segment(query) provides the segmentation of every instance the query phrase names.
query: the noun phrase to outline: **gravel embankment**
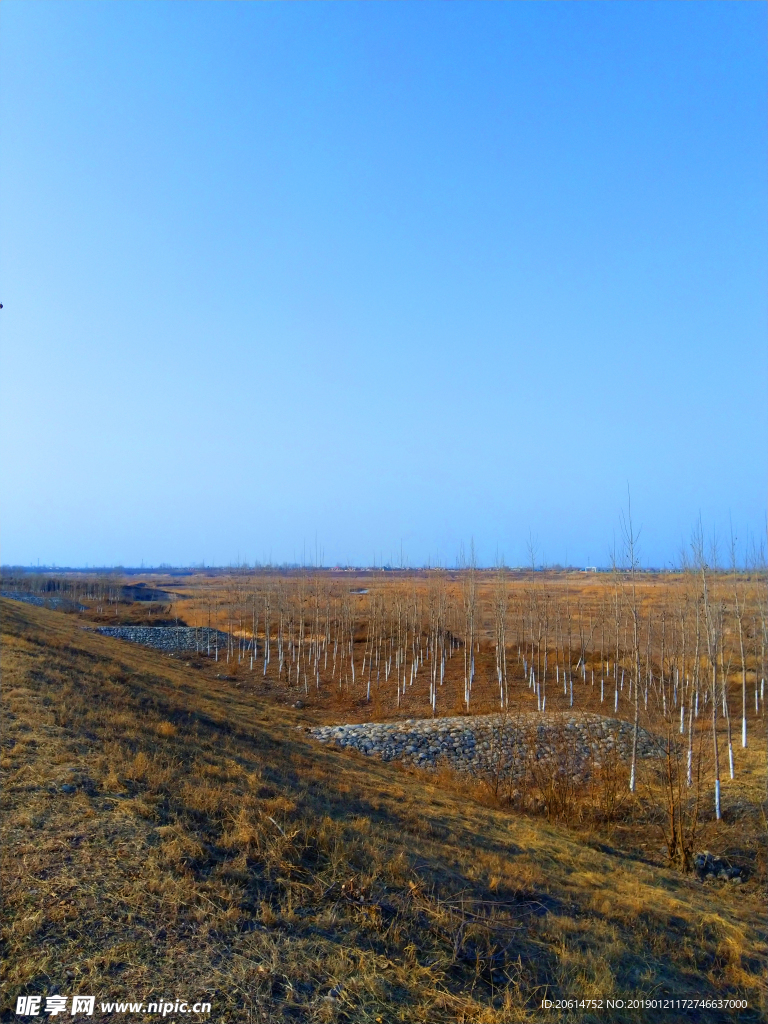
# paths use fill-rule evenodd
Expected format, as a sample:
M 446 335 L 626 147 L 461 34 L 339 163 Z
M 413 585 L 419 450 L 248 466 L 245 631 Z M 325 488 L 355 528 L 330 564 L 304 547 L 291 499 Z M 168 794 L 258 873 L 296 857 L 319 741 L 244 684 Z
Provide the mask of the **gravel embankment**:
M 73 608 L 82 611 L 86 610 L 85 606 L 79 604 L 64 596 L 54 594 L 36 594 L 28 592 L 8 591 L 0 591 L 0 597 L 22 602 L 41 607 L 47 607 L 52 609 L 69 608 Z
M 498 715 L 409 720 L 387 723 L 372 723 L 314 727 L 307 731 L 320 742 L 357 750 L 385 761 L 399 760 L 430 769 L 442 763 L 464 772 L 483 772 L 500 767 L 514 775 L 522 774 L 527 759 L 558 762 L 576 774 L 584 773 L 615 749 L 623 760 L 631 756 L 632 724 L 587 713 L 579 715 L 526 713 L 505 719 Z M 639 730 L 638 755 L 644 758 L 656 754 L 654 738 L 644 730 Z
M 210 648 L 212 654 L 218 645 L 219 651 L 226 650 L 230 638 L 227 633 L 213 629 L 182 626 L 159 626 L 155 627 L 143 626 L 126 626 L 110 627 L 106 626 L 95 629 L 100 634 L 170 652 L 179 651 L 199 651 L 206 654 Z M 239 642 L 236 638 L 232 638 L 235 644 Z

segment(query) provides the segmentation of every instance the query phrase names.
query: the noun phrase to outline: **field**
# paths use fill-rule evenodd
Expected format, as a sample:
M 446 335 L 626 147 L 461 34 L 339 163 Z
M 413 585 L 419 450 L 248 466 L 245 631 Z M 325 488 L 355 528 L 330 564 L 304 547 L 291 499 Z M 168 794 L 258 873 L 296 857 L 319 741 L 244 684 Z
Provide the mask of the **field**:
M 721 574 L 650 577 L 482 573 L 202 573 L 139 578 L 152 600 L 116 577 L 4 581 L 4 589 L 20 588 L 65 601 L 55 609 L 2 600 L 4 981 L 3 1020 L 13 1020 L 17 995 L 94 994 L 97 1019 L 113 1019 L 101 1002 L 171 1000 L 211 1001 L 213 1021 L 449 1021 L 762 1020 L 766 1010 L 765 707 L 765 602 L 763 577 Z M 524 711 L 542 715 L 614 714 L 659 736 L 659 757 L 638 765 L 633 794 L 626 759 L 602 766 L 585 787 L 547 788 L 539 772 L 515 795 L 500 775 L 423 769 L 317 744 L 305 730 L 317 724 Z M 96 627 L 128 623 L 196 627 L 196 650 L 169 654 L 97 633 Z M 745 1000 L 747 1008 L 660 1009 L 628 1005 L 631 999 Z M 699 878 L 692 857 L 705 849 L 741 871 L 738 882 Z M 585 1001 L 567 1012 L 542 1006 L 542 999 Z M 209 649 L 209 626 L 230 638 Z M 714 781 L 720 776 L 720 817 L 715 814 Z M 741 747 L 742 710 L 750 740 Z

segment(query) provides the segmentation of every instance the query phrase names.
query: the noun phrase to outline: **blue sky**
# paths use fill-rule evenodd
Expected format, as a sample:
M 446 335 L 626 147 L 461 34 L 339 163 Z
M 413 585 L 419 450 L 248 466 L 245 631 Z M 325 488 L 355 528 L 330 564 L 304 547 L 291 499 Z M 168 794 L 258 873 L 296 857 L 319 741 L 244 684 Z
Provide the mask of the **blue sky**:
M 0 8 L 0 451 L 3 563 L 74 565 L 298 560 L 319 548 L 326 564 L 399 560 L 453 564 L 460 545 L 474 541 L 481 562 L 523 562 L 531 535 L 542 561 L 605 564 L 629 487 L 645 563 L 670 564 L 700 514 L 707 529 L 765 536 L 768 417 L 766 5 L 749 3 L 309 4 L 5 3 Z

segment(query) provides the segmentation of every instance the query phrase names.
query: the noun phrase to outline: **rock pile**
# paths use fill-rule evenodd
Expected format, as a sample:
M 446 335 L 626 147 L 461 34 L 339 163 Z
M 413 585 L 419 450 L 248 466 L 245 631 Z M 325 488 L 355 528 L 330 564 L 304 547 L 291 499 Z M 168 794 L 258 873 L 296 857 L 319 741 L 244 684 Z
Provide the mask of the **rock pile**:
M 97 633 L 170 652 L 181 651 L 187 652 L 196 651 L 213 654 L 217 647 L 219 651 L 226 651 L 228 642 L 232 639 L 227 633 L 213 629 L 182 626 L 159 626 L 155 627 L 143 626 L 126 626 L 110 627 L 97 627 Z M 235 645 L 239 642 L 236 638 Z
M 53 609 L 59 609 L 63 608 L 84 611 L 86 610 L 85 606 L 76 603 L 65 597 L 55 595 L 49 595 L 35 594 L 28 592 L 10 591 L 4 590 L 0 592 L 1 597 L 30 604 L 41 607 L 47 607 Z
M 482 774 L 492 770 L 501 770 L 515 777 L 522 775 L 529 760 L 557 763 L 575 775 L 586 776 L 592 768 L 614 754 L 626 760 L 630 755 L 632 743 L 632 724 L 592 714 L 577 715 L 525 713 L 513 716 L 490 715 L 428 719 L 410 719 L 395 722 L 313 727 L 307 731 L 320 742 L 354 749 L 385 761 L 400 760 L 428 769 L 444 764 L 460 771 Z M 641 729 L 638 739 L 638 755 L 643 758 L 656 755 L 656 744 L 653 736 Z
M 702 881 L 716 880 L 727 881 L 737 884 L 743 883 L 743 872 L 741 868 L 727 865 L 725 861 L 712 855 L 709 851 L 704 851 L 694 855 L 694 868 L 697 874 Z

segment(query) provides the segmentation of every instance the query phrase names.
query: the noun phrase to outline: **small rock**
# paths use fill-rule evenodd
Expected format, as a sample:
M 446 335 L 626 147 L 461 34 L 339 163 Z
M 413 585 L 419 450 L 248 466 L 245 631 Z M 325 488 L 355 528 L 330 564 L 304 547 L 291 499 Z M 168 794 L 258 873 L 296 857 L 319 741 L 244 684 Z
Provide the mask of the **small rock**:
M 76 787 L 70 784 L 65 783 L 60 787 L 62 792 L 66 794 L 71 794 L 76 792 Z
M 305 707 L 304 702 L 300 701 L 302 700 L 298 700 L 291 706 L 295 709 L 302 709 Z

